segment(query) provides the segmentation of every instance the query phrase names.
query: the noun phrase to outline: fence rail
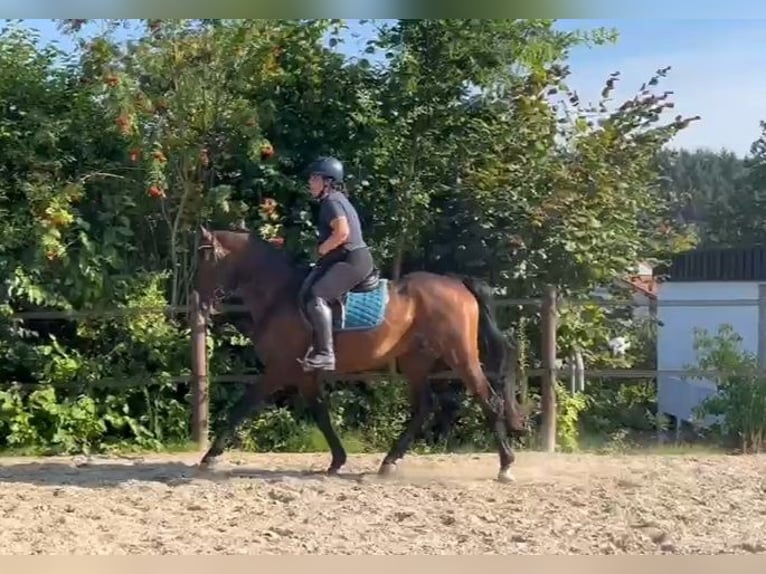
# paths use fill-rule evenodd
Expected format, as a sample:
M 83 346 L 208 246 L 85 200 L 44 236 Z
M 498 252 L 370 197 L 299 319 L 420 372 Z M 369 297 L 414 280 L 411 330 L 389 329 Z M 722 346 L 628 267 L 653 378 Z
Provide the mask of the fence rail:
M 187 315 L 193 312 L 193 305 L 179 305 L 175 306 L 69 310 L 43 311 L 32 311 L 15 313 L 9 316 L 16 320 L 57 320 L 95 318 L 108 318 L 155 313 L 161 313 L 173 315 Z M 651 303 L 640 302 L 635 300 L 590 298 L 586 299 L 562 299 L 557 302 L 558 307 L 571 306 L 585 306 L 649 308 L 720 307 L 747 307 L 760 305 L 760 299 L 715 299 L 693 300 L 657 300 Z M 511 298 L 497 298 L 496 307 L 544 307 L 544 298 L 515 299 Z M 248 308 L 243 305 L 223 305 L 219 309 L 220 313 L 247 312 Z
M 189 375 L 157 376 L 150 375 L 124 378 L 104 378 L 82 383 L 11 383 L 23 387 L 50 386 L 63 389 L 98 388 L 117 388 L 150 386 L 160 384 L 173 384 L 177 385 L 195 383 L 196 375 Z M 732 374 L 719 371 L 656 369 L 585 369 L 581 372 L 585 378 L 594 379 L 600 378 L 625 380 L 642 379 L 654 379 L 660 376 L 668 376 L 689 379 L 699 378 L 709 380 Z M 349 375 L 324 375 L 319 377 L 325 382 L 349 383 L 353 382 L 376 383 L 389 381 L 398 376 L 398 373 L 380 372 L 363 372 Z M 257 384 L 261 378 L 261 374 L 239 374 L 207 375 L 208 383 L 223 384 Z M 430 380 L 455 380 L 458 376 L 451 371 L 441 371 L 429 375 Z M 523 370 L 523 375 L 529 377 L 537 377 L 545 375 L 548 371 L 541 368 Z M 574 369 L 570 368 L 553 369 L 553 373 L 556 378 L 573 375 Z M 766 370 L 755 370 L 751 374 L 766 378 Z M 490 377 L 496 373 L 487 373 Z
M 539 310 L 541 321 L 541 366 L 523 371 L 525 376 L 540 377 L 541 387 L 542 435 L 544 448 L 549 451 L 555 450 L 556 424 L 556 407 L 555 384 L 561 375 L 572 377 L 576 373 L 579 378 L 640 379 L 652 379 L 661 376 L 713 379 L 723 374 L 715 371 L 688 370 L 628 369 L 578 369 L 571 365 L 562 368 L 557 366 L 557 320 L 559 309 L 563 307 L 591 305 L 614 308 L 619 307 L 660 309 L 678 307 L 763 307 L 763 302 L 758 299 L 658 300 L 642 302 L 631 299 L 604 299 L 600 298 L 570 299 L 561 297 L 554 288 L 549 288 L 541 298 L 496 298 L 496 307 L 534 307 Z M 101 319 L 144 315 L 151 313 L 188 316 L 191 333 L 192 362 L 190 375 L 169 376 L 145 376 L 126 379 L 102 379 L 81 384 L 56 385 L 57 387 L 78 388 L 141 386 L 164 383 L 191 384 L 192 438 L 202 449 L 206 445 L 209 428 L 209 384 L 238 383 L 256 384 L 260 379 L 259 374 L 232 374 L 211 376 L 208 371 L 206 342 L 207 322 L 199 308 L 198 294 L 194 291 L 188 305 L 150 307 L 19 312 L 9 316 L 15 320 L 58 320 Z M 372 383 L 391 379 L 399 374 L 390 371 L 364 372 L 345 375 L 322 375 L 324 381 L 341 382 L 361 381 Z M 228 304 L 220 307 L 221 314 L 247 312 L 247 306 Z M 457 379 L 457 375 L 449 370 L 431 374 L 433 380 Z M 766 368 L 756 374 L 766 375 Z

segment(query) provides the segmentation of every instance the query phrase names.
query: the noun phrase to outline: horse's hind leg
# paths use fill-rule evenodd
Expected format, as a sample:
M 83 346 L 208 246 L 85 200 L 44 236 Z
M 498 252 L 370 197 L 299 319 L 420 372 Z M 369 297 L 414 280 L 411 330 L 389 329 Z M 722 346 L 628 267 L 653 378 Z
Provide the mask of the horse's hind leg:
M 401 370 L 409 385 L 410 403 L 410 417 L 401 433 L 383 460 L 378 474 L 388 475 L 395 469 L 397 461 L 403 457 L 415 437 L 422 428 L 427 417 L 431 413 L 432 407 L 430 389 L 427 383 L 429 373 L 435 362 L 434 358 L 424 349 L 416 349 L 400 357 L 398 361 Z
M 492 389 L 480 366 L 479 359 L 453 346 L 454 351 L 446 354 L 444 360 L 460 377 L 465 383 L 469 393 L 475 396 L 479 403 L 485 416 L 486 423 L 490 430 L 494 434 L 499 456 L 500 464 L 498 478 L 499 482 L 512 482 L 513 478 L 510 468 L 515 460 L 515 456 L 509 442 L 504 418 L 503 401 Z M 459 348 L 464 349 L 464 344 Z

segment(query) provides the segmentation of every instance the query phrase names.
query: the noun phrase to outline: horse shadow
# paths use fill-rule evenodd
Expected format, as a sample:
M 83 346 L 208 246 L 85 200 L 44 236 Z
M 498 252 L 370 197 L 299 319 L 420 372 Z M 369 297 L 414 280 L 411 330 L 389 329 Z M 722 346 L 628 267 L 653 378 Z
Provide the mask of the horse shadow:
M 274 483 L 297 480 L 304 481 L 339 480 L 362 483 L 371 473 L 342 472 L 331 476 L 320 470 L 278 470 L 237 467 L 203 469 L 198 466 L 180 462 L 157 461 L 101 462 L 78 464 L 66 461 L 43 461 L 0 464 L 0 484 L 21 484 L 44 487 L 114 488 L 142 483 L 157 483 L 172 487 L 181 486 L 200 481 L 219 482 L 234 479 L 251 479 Z

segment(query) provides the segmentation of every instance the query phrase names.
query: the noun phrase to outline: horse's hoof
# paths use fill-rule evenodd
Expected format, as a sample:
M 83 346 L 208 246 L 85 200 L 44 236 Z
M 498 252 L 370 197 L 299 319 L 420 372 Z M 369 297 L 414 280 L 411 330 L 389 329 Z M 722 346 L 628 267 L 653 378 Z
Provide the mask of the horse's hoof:
M 341 468 L 345 465 L 347 461 L 347 457 L 344 455 L 337 457 L 333 457 L 326 473 L 330 476 L 337 476 Z
M 396 470 L 396 463 L 383 463 L 380 468 L 378 472 L 379 476 L 383 477 L 387 477 L 393 475 Z
M 497 478 L 498 482 L 505 484 L 515 482 L 516 479 L 510 469 L 501 469 L 498 474 Z
M 201 471 L 210 471 L 214 469 L 218 461 L 214 456 L 209 458 L 204 458 L 198 463 L 197 468 Z

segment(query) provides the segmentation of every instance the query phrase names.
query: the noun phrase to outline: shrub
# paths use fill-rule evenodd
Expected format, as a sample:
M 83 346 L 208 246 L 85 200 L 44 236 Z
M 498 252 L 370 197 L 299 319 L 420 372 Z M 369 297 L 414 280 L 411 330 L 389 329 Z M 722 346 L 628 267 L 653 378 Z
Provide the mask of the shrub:
M 725 442 L 730 445 L 737 444 L 742 452 L 760 452 L 763 448 L 766 431 L 766 379 L 759 373 L 755 355 L 741 348 L 742 337 L 735 332 L 731 325 L 725 324 L 718 327 L 717 336 L 711 336 L 706 329 L 696 329 L 694 346 L 698 359 L 696 369 L 703 371 L 716 371 L 717 375 L 711 378 L 717 386 L 716 393 L 708 398 L 697 408 L 695 413 L 698 418 L 713 416 L 719 419 L 717 425 Z

